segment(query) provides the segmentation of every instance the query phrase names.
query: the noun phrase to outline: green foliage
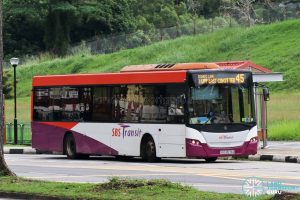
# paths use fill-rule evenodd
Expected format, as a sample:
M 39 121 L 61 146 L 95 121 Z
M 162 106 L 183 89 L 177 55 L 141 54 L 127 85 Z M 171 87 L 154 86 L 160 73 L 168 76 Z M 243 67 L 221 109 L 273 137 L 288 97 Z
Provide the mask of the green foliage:
M 33 54 L 44 49 L 43 39 L 44 31 L 44 19 L 46 16 L 46 10 L 43 1 L 25 0 L 5 0 L 3 7 L 4 16 L 3 23 L 4 23 L 3 30 L 4 51 L 5 57 L 9 57 L 20 56 L 26 54 Z
M 6 99 L 8 99 L 12 97 L 12 94 L 11 93 L 13 88 L 12 77 L 11 71 L 6 70 L 2 71 L 4 72 L 3 77 L 3 94 L 4 94 Z
M 177 26 L 190 23 L 195 25 L 191 28 L 191 33 L 197 33 L 195 24 L 202 20 L 206 19 L 214 23 L 218 27 L 223 27 L 224 23 L 222 20 L 226 18 L 227 25 L 233 26 L 237 21 L 241 24 L 258 23 L 270 23 L 275 21 L 300 17 L 300 8 L 294 5 L 290 6 L 293 2 L 287 2 L 280 4 L 281 1 L 272 1 L 256 0 L 250 14 L 251 19 L 248 19 L 241 11 L 235 0 L 136 0 L 32 0 L 4 0 L 4 47 L 5 57 L 28 55 L 37 54 L 41 52 L 48 51 L 56 55 L 63 56 L 67 54 L 70 44 L 79 43 L 84 40 L 89 40 L 96 36 L 106 36 L 112 34 L 117 34 L 149 32 L 153 33 L 153 30 Z M 215 28 L 210 24 L 210 31 Z M 151 35 L 146 36 L 151 39 Z M 167 38 L 172 36 L 166 35 Z

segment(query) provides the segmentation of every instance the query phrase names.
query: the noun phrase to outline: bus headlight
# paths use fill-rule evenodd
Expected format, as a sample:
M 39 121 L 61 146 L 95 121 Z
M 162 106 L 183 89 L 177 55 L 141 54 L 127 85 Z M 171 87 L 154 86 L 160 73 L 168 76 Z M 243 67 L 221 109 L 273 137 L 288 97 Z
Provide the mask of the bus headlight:
M 192 139 L 190 139 L 189 142 L 190 143 L 194 145 L 201 145 L 200 141 Z
M 254 137 L 250 139 L 250 143 L 257 143 L 258 142 L 258 138 L 256 137 Z

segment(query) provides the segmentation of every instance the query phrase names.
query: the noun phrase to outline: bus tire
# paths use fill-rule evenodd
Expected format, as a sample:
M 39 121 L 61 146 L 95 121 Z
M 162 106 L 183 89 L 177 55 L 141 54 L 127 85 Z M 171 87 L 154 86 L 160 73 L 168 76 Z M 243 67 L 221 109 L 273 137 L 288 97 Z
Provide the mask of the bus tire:
M 154 141 L 152 138 L 148 138 L 143 145 L 143 151 L 142 156 L 143 160 L 144 160 L 148 162 L 156 162 L 158 160 L 156 156 L 156 149 Z
M 78 158 L 78 154 L 76 152 L 76 142 L 72 134 L 68 134 L 65 136 L 64 145 L 64 151 L 67 156 L 67 158 L 72 159 L 74 159 Z
M 205 158 L 205 161 L 208 162 L 215 162 L 216 161 L 218 157 L 208 157 L 210 158 Z

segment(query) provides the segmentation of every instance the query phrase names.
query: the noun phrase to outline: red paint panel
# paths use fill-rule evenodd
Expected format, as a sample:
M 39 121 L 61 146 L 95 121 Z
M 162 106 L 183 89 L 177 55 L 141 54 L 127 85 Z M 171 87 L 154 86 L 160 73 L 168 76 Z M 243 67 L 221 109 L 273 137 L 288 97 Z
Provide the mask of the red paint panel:
M 62 128 L 68 129 L 70 130 L 71 129 L 79 123 L 77 122 L 39 122 L 42 124 L 53 126 L 59 127 Z
M 139 72 L 133 73 L 114 73 L 92 74 L 65 75 L 40 76 L 37 76 L 33 78 L 32 86 L 53 86 L 74 85 L 87 85 L 110 84 L 139 84 L 146 83 L 144 84 L 151 83 L 181 83 L 185 81 L 186 77 L 186 71 L 173 71 L 169 72 Z

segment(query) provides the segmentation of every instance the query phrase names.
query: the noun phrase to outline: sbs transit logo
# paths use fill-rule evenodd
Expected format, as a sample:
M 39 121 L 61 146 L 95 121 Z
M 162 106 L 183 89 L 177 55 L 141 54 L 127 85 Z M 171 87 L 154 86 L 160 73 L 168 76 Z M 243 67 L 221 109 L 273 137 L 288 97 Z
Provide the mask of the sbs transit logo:
M 126 137 L 140 137 L 142 134 L 142 130 L 138 128 L 139 129 L 134 129 L 130 128 L 130 125 L 122 124 L 117 124 L 121 127 L 115 128 L 113 128 L 112 131 L 112 136 L 115 137 L 121 137 L 122 135 L 123 139 Z

